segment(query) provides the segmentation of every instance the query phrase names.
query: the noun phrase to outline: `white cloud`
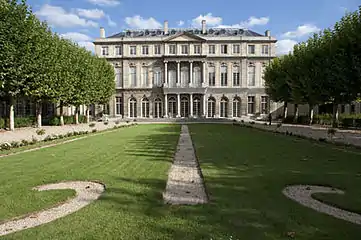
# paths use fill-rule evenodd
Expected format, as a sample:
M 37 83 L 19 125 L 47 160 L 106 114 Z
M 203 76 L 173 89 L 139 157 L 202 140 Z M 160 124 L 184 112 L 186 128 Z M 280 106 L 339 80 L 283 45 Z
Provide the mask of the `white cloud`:
M 126 23 L 129 27 L 139 29 L 155 29 L 160 28 L 163 26 L 157 20 L 152 17 L 145 19 L 142 17 L 138 15 L 131 17 L 126 17 L 125 20 Z
M 288 53 L 293 51 L 293 48 L 297 43 L 298 42 L 291 39 L 282 39 L 284 40 L 279 40 L 276 44 L 276 53 L 277 55 L 281 55 L 288 54 Z
M 252 16 L 246 21 L 240 22 L 239 24 L 227 25 L 220 25 L 216 27 L 219 28 L 249 28 L 258 25 L 264 25 L 268 24 L 268 23 L 270 19 L 267 17 L 261 17 L 259 18 Z
M 185 23 L 185 22 L 181 20 L 177 22 L 177 25 L 180 27 L 184 25 Z
M 93 19 L 100 19 L 104 17 L 105 15 L 104 11 L 103 10 L 95 9 L 78 9 L 76 10 L 78 14 L 78 15 L 86 18 Z
M 91 36 L 90 38 L 88 35 L 76 32 L 69 32 L 67 33 L 59 35 L 64 38 L 72 40 L 76 42 L 80 42 L 89 41 L 91 40 Z
M 120 4 L 121 3 L 117 0 L 89 0 L 87 1 L 95 5 L 104 6 L 116 6 Z
M 107 17 L 108 25 L 111 27 L 116 27 L 117 25 L 111 18 L 108 14 Z
M 94 52 L 95 49 L 93 48 L 95 48 L 93 43 L 88 41 L 83 41 L 85 42 L 78 42 L 79 46 L 86 48 L 88 51 Z
M 195 27 L 201 27 L 202 20 L 206 20 L 207 25 L 210 26 L 216 26 L 222 24 L 223 19 L 220 17 L 216 17 L 211 14 L 213 13 L 209 13 L 206 15 L 201 15 L 196 18 L 192 20 L 192 26 Z
M 283 37 L 288 38 L 297 38 L 302 37 L 308 35 L 312 33 L 319 32 L 320 30 L 317 26 L 310 24 L 306 24 L 304 25 L 298 26 L 296 30 L 294 31 L 290 31 L 283 34 Z
M 60 27 L 71 27 L 75 26 L 92 27 L 98 27 L 98 24 L 96 22 L 88 20 L 81 18 L 75 14 L 66 12 L 62 7 L 54 6 L 48 5 L 50 4 L 44 4 L 39 11 L 35 12 L 36 16 L 42 17 L 51 25 L 52 25 Z

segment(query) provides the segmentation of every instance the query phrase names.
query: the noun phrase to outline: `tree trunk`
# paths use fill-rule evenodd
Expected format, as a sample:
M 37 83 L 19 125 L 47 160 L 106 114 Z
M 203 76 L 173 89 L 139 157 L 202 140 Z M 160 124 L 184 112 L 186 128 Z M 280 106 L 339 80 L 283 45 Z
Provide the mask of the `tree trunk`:
M 298 104 L 294 104 L 294 117 L 293 122 L 296 123 L 297 123 L 299 114 L 299 109 Z
M 90 117 L 89 110 L 89 106 L 87 106 L 86 111 L 86 122 L 89 123 L 90 123 Z
M 309 107 L 309 124 L 312 125 L 313 124 L 314 112 L 314 107 L 315 106 L 311 105 Z
M 40 128 L 42 127 L 42 102 L 37 102 L 36 105 L 37 122 L 37 127 Z
M 63 108 L 63 104 L 64 103 L 60 102 L 60 125 L 63 126 L 64 126 L 64 117 Z
M 9 125 L 10 131 L 14 131 L 15 129 L 14 113 L 14 99 L 11 95 L 10 99 L 9 114 L 9 121 L 10 121 Z
M 333 114 L 332 123 L 332 127 L 338 127 L 338 104 L 334 103 L 333 104 Z
M 77 106 L 75 110 L 75 124 L 78 125 L 79 123 L 79 107 Z
M 284 104 L 284 108 L 283 115 L 284 113 L 283 118 L 286 119 L 287 118 L 288 110 L 288 106 L 287 108 L 288 103 L 286 101 Z

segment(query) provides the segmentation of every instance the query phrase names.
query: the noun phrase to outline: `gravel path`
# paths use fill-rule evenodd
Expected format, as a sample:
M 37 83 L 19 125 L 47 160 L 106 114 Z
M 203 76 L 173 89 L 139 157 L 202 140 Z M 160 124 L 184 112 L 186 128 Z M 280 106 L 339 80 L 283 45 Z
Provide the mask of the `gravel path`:
M 334 207 L 321 202 L 312 198 L 312 194 L 319 193 L 325 193 L 344 194 L 344 192 L 340 190 L 328 187 L 307 185 L 297 185 L 293 186 L 288 186 L 283 190 L 283 194 L 289 198 L 305 206 L 313 209 L 319 212 L 327 214 L 337 218 L 357 224 L 361 225 L 361 215 Z
M 55 220 L 63 217 L 75 212 L 88 205 L 99 197 L 105 189 L 105 185 L 98 183 L 92 182 L 78 181 L 73 182 L 65 182 L 45 185 L 34 188 L 34 190 L 42 191 L 62 189 L 72 189 L 76 191 L 76 197 L 60 205 L 31 215 L 23 218 L 7 222 L 0 224 L 0 236 L 2 236 L 19 231 L 26 229 L 31 228 L 47 223 L 51 222 Z
M 165 192 L 163 196 L 165 203 L 177 205 L 181 204 L 186 205 L 203 204 L 208 202 L 208 200 L 200 170 L 195 154 L 192 142 L 187 125 L 182 125 L 182 127 L 177 149 L 174 159 L 174 161 L 169 173 L 168 178 L 167 184 Z

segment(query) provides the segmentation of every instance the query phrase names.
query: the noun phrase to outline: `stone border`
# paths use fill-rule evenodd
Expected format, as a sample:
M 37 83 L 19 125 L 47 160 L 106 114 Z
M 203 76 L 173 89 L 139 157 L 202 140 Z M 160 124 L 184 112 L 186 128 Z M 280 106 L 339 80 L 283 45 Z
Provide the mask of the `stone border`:
M 29 215 L 25 217 L 0 224 L 0 236 L 6 235 L 23 230 L 31 228 L 48 223 L 73 213 L 88 205 L 99 198 L 101 194 L 105 191 L 105 185 L 100 183 L 84 181 L 76 181 L 72 182 L 66 182 L 51 184 L 44 185 L 33 188 L 33 190 L 37 190 L 40 191 L 72 189 L 76 191 L 76 197 L 61 204 L 52 208 L 35 213 Z
M 282 192 L 284 195 L 293 200 L 304 206 L 311 208 L 319 212 L 327 214 L 339 219 L 340 219 L 361 225 L 361 215 L 356 213 L 340 209 L 326 204 L 320 201 L 313 198 L 311 194 L 321 193 L 344 194 L 344 191 L 337 189 L 329 187 L 309 185 L 296 185 L 292 186 L 287 186 Z

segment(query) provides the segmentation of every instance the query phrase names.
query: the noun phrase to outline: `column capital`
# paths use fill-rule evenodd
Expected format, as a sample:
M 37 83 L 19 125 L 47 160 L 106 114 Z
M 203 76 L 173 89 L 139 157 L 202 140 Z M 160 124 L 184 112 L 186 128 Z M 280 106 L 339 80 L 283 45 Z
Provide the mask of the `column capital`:
M 180 64 L 181 61 L 180 60 L 176 60 L 176 63 L 179 64 Z
M 190 59 L 189 63 L 193 63 L 195 61 L 191 60 Z
M 170 61 L 167 60 L 165 60 L 164 63 L 166 64 Z

